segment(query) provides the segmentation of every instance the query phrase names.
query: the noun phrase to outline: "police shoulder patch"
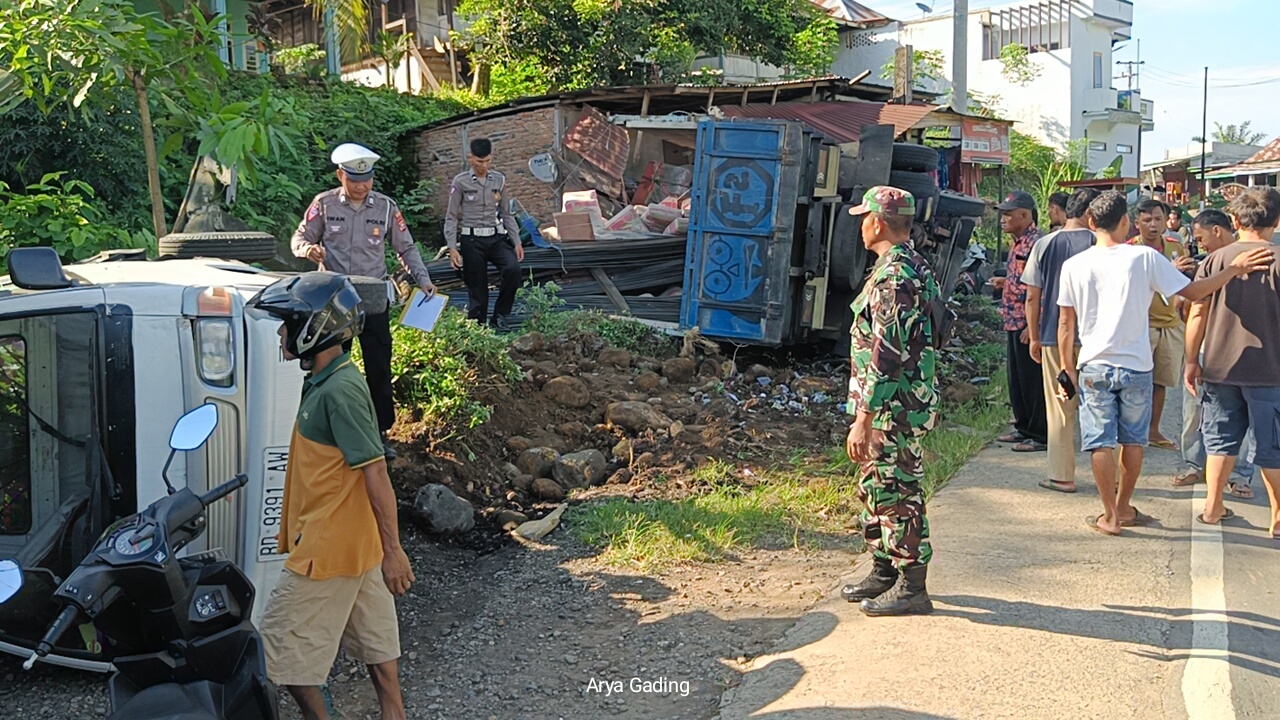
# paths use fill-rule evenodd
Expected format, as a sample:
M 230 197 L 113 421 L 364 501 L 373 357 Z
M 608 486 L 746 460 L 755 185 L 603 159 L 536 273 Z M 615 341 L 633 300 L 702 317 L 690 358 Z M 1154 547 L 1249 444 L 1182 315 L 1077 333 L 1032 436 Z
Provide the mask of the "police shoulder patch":
M 398 229 L 402 232 L 407 231 L 407 225 L 405 220 L 400 210 L 397 209 L 394 215 L 395 222 Z
M 321 214 L 322 210 L 321 203 L 317 200 L 313 200 L 312 204 L 309 207 L 305 216 L 306 222 L 310 222 L 318 218 Z

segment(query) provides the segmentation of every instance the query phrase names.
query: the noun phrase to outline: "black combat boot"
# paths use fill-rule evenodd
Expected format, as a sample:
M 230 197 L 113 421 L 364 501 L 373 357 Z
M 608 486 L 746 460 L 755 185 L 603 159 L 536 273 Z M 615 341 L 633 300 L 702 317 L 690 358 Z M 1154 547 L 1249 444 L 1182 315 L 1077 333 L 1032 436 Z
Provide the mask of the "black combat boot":
M 492 328 L 500 332 L 506 332 L 511 330 L 507 317 L 504 315 L 494 315 L 491 320 L 490 324 Z
M 892 560 L 876 557 L 872 568 L 868 575 L 856 584 L 847 584 L 841 588 L 841 596 L 850 603 L 878 597 L 893 587 L 899 576 L 899 572 L 893 564 Z
M 860 607 L 863 613 L 869 616 L 892 616 L 912 614 L 930 614 L 934 609 L 926 589 L 927 565 L 914 565 L 902 571 L 902 577 L 892 590 L 878 598 L 863 600 Z

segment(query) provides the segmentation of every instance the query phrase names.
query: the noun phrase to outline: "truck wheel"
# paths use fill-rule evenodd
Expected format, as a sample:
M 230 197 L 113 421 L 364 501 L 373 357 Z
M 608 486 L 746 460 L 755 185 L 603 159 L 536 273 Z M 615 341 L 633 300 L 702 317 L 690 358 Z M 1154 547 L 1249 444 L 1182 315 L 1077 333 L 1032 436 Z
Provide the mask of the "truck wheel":
M 938 215 L 953 217 L 961 217 L 982 218 L 987 208 L 985 201 L 974 197 L 948 190 L 942 190 L 938 202 Z
M 361 297 L 361 303 L 367 315 L 378 315 L 388 311 L 387 285 L 386 281 L 366 276 L 347 276 Z
M 269 233 L 246 232 L 172 233 L 159 239 L 158 247 L 160 255 L 169 255 L 181 258 L 208 257 L 249 262 L 269 260 L 275 258 L 277 253 L 277 239 Z
M 937 169 L 939 160 L 939 153 L 931 147 L 909 143 L 895 143 L 892 152 L 892 169 L 897 170 L 919 172 L 927 172 Z
M 861 285 L 869 259 L 867 251 L 861 240 L 861 218 L 849 215 L 848 210 L 858 203 L 848 203 L 840 206 L 836 219 L 832 242 L 828 274 L 830 283 L 836 290 L 849 291 L 856 291 Z

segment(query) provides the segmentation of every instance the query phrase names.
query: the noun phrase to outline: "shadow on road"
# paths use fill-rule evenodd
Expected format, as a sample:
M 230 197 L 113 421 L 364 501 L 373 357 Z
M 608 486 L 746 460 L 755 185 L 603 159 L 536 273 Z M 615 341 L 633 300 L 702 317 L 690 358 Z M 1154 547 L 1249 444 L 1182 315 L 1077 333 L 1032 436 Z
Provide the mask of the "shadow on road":
M 1105 606 L 1104 611 L 1057 607 L 1032 603 L 966 595 L 933 595 L 934 603 L 952 607 L 937 607 L 935 615 L 959 618 L 986 625 L 1034 629 L 1052 633 L 1152 646 L 1164 653 L 1140 653 L 1147 657 L 1173 662 L 1188 658 L 1191 649 L 1194 610 L 1147 607 Z M 1271 677 L 1280 678 L 1280 646 L 1273 642 L 1258 642 L 1255 635 L 1270 636 L 1280 625 L 1280 620 L 1254 613 L 1227 611 L 1233 622 L 1229 626 L 1230 653 L 1228 660 L 1232 665 Z M 1171 628 L 1167 634 L 1160 632 L 1161 627 Z
M 764 711 L 770 704 L 783 697 L 797 685 L 805 674 L 804 668 L 793 659 L 778 659 L 763 667 L 748 672 L 743 679 L 743 687 L 750 685 L 750 689 L 769 688 L 768 697 L 754 697 L 755 701 L 748 706 L 735 706 L 732 713 L 722 713 L 719 720 L 835 720 L 954 720 L 948 717 L 897 708 L 880 706 L 856 708 L 827 707 L 799 708 L 771 711 Z

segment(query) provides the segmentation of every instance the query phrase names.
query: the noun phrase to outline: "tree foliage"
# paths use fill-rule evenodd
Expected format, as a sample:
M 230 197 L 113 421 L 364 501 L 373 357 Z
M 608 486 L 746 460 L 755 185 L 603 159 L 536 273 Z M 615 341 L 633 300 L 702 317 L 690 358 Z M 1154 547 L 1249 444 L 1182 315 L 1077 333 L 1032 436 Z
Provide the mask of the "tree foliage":
M 940 50 L 913 50 L 913 87 L 922 90 L 927 89 L 930 83 L 940 80 L 944 76 L 945 54 Z M 880 74 L 880 79 L 893 80 L 895 72 L 895 59 L 891 59 L 882 66 Z
M 1065 150 L 1057 150 L 1043 144 L 1031 136 L 1010 130 L 1010 163 L 1005 169 L 1004 191 L 1022 190 L 1028 192 L 1035 198 L 1040 211 L 1040 218 L 1043 225 L 1048 223 L 1048 199 L 1051 194 L 1062 190 L 1061 182 L 1080 180 L 1087 176 L 1087 141 L 1080 140 L 1068 143 Z M 998 194 L 996 178 L 988 176 L 981 182 L 979 194 L 987 198 L 996 198 Z
M 661 78 L 670 79 L 691 72 L 690 64 L 697 54 L 738 53 L 782 67 L 790 60 L 809 65 L 822 56 L 821 44 L 835 40 L 827 25 L 809 29 L 826 16 L 806 0 L 522 0 L 462 0 L 457 13 L 472 23 L 458 38 L 477 62 L 491 66 L 534 66 L 552 89 L 576 89 L 598 85 L 637 84 Z
M 1002 66 L 1001 72 L 1004 78 L 1011 83 L 1021 86 L 1027 86 L 1040 75 L 1041 69 L 1030 61 L 1029 52 L 1025 46 L 1017 43 L 1011 43 L 1001 48 L 1000 59 Z
M 1230 124 L 1224 126 L 1218 122 L 1214 122 L 1215 128 L 1212 134 L 1212 141 L 1228 144 L 1251 145 L 1259 145 L 1266 137 L 1265 133 L 1251 130 L 1251 121 L 1245 121 L 1238 125 Z

